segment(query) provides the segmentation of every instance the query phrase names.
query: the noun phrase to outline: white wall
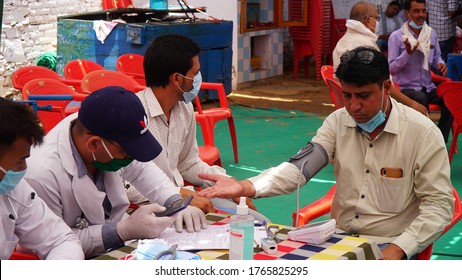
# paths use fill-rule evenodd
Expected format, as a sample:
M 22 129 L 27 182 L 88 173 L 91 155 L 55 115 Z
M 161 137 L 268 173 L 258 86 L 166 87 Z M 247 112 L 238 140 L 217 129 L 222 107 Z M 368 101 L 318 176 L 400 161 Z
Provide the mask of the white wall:
M 208 14 L 218 19 L 222 20 L 228 20 L 233 21 L 233 39 L 232 48 L 233 52 L 232 67 L 232 81 L 233 89 L 236 88 L 237 78 L 238 51 L 238 28 L 237 15 L 239 0 L 188 0 L 189 4 L 194 7 L 200 7 L 205 6 Z M 201 17 L 206 17 L 203 15 L 196 14 L 196 16 Z M 171 2 L 176 2 L 176 0 L 168 0 Z
M 44 53 L 51 50 L 56 50 L 57 42 L 57 16 L 95 11 L 102 9 L 102 0 L 4 0 L 3 15 L 3 21 L 1 33 L 0 58 L 0 96 L 7 93 L 11 88 L 11 74 L 17 69 L 22 66 L 34 64 L 39 56 Z

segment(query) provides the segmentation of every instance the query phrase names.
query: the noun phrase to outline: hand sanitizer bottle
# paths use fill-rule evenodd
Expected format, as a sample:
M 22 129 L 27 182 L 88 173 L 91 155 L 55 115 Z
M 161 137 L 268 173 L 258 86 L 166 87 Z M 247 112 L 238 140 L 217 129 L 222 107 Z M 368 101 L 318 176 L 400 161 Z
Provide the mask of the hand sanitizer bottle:
M 237 214 L 231 217 L 230 228 L 230 239 L 229 260 L 252 260 L 254 251 L 254 217 L 248 214 L 248 207 L 246 204 L 246 197 L 240 197 L 240 202 L 237 208 Z

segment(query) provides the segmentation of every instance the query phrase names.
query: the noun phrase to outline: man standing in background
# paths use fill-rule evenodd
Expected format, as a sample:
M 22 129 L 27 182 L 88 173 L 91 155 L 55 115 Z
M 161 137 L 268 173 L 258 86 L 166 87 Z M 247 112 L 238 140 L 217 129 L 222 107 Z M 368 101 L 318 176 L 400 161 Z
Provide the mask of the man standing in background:
M 457 15 L 462 14 L 462 10 L 459 6 L 458 0 L 428 0 L 427 3 L 427 10 L 429 17 L 429 24 L 435 31 L 437 35 L 439 44 L 441 51 L 441 56 L 446 63 L 448 54 L 451 52 L 452 47 L 455 40 L 456 32 Z
M 400 28 L 403 23 L 401 19 L 398 15 L 401 9 L 401 6 L 398 1 L 391 1 L 388 5 L 385 11 L 381 13 L 380 22 L 379 20 L 378 30 L 375 31 L 378 36 L 377 43 L 381 51 L 388 51 L 388 39 L 391 33 L 396 30 Z

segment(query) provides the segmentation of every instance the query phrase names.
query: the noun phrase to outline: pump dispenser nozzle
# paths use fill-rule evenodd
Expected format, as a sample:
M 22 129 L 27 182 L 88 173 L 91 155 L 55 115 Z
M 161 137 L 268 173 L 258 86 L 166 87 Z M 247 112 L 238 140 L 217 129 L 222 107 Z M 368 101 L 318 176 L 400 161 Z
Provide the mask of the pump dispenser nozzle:
M 246 197 L 240 197 L 240 202 L 238 206 L 237 204 L 236 210 L 236 214 L 239 215 L 248 215 L 248 206 L 246 204 Z

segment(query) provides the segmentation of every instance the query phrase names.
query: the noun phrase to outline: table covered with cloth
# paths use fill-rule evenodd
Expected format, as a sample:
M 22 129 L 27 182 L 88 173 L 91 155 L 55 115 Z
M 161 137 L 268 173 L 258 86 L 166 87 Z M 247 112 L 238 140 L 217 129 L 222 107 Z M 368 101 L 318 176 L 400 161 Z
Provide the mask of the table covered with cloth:
M 278 225 L 281 229 L 276 236 L 280 239 L 278 246 L 278 253 L 270 255 L 266 253 L 259 247 L 254 248 L 254 260 L 333 260 L 337 259 L 342 260 L 373 260 L 381 258 L 380 250 L 374 241 L 362 238 L 335 234 L 325 242 L 319 245 L 308 244 L 301 242 L 292 241 L 288 239 L 288 232 L 296 228 L 290 226 Z M 137 248 L 137 241 L 130 244 L 97 257 L 97 260 L 111 260 L 123 259 Z M 205 260 L 229 260 L 228 250 L 200 250 L 198 251 L 189 251 L 198 255 Z M 207 223 L 213 225 L 222 225 L 230 222 L 230 215 L 226 214 L 207 214 Z

